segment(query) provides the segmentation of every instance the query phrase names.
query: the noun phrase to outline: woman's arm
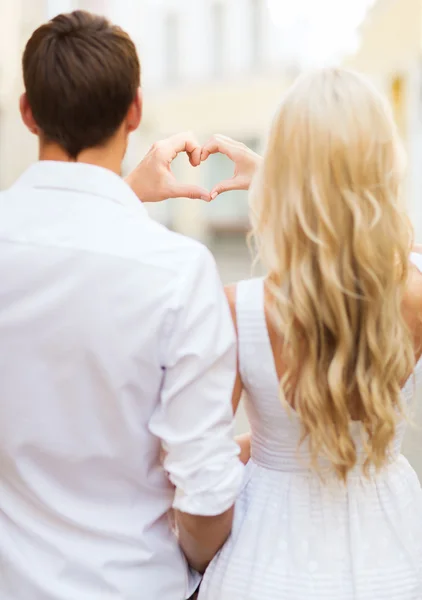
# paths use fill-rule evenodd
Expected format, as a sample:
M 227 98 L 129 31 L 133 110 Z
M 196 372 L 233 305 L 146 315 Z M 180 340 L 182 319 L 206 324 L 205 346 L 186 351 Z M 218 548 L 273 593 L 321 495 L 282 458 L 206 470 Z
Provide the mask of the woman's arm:
M 232 318 L 237 335 L 238 332 L 237 327 L 236 302 L 236 284 L 225 286 L 225 293 L 227 298 L 231 313 Z M 241 397 L 243 389 L 243 385 L 241 380 L 239 368 L 239 357 L 237 360 L 237 370 L 235 383 L 233 391 L 232 398 L 233 413 L 236 414 Z
M 245 464 L 247 464 L 250 458 L 250 447 L 251 449 L 250 433 L 246 433 L 235 437 L 235 439 L 240 448 L 240 460 Z M 241 380 L 239 368 L 239 359 L 238 361 L 236 378 L 232 398 L 233 413 L 236 414 L 240 401 L 243 390 L 243 384 Z M 236 285 L 226 286 L 225 290 L 231 312 L 234 325 L 237 333 L 236 299 Z

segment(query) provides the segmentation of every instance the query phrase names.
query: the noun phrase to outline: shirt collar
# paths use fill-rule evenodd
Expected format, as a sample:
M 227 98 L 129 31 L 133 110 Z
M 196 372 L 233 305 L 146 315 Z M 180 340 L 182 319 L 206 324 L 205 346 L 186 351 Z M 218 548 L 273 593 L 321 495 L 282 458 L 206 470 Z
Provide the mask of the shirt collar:
M 48 189 L 67 190 L 106 198 L 115 202 L 141 211 L 146 215 L 147 211 L 129 185 L 120 176 L 109 170 L 101 167 L 83 163 L 52 161 L 38 161 L 28 168 L 18 180 L 16 184 L 37 189 Z

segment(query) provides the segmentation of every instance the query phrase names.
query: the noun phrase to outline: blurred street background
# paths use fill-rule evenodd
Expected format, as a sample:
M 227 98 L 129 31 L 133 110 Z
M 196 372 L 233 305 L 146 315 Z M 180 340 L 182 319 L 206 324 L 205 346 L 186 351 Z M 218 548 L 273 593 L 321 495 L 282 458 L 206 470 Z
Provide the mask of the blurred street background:
M 24 44 L 35 27 L 56 14 L 81 8 L 106 15 L 126 29 L 138 44 L 143 69 L 144 121 L 139 131 L 133 134 L 124 169 L 131 169 L 142 157 L 153 142 L 177 132 L 192 130 L 203 143 L 214 133 L 221 133 L 241 140 L 258 151 L 264 148 L 269 125 L 284 91 L 303 69 L 334 64 L 344 65 L 367 74 L 390 99 L 408 155 L 408 166 L 405 196 L 418 241 L 422 242 L 422 0 L 248 0 L 0 0 L 0 189 L 9 186 L 36 157 L 36 141 L 23 129 L 18 112 L 18 99 L 22 89 L 20 58 Z M 225 283 L 251 276 L 251 262 L 245 239 L 248 228 L 247 193 L 235 192 L 223 195 L 211 204 L 183 199 L 170 201 L 149 207 L 152 216 L 172 229 L 201 240 L 212 249 Z M 177 159 L 174 170 L 178 178 L 210 188 L 214 183 L 231 175 L 232 166 L 225 157 L 217 155 L 195 170 L 184 157 Z M 422 478 L 422 430 L 413 429 L 406 439 L 406 453 Z M 239 432 L 248 427 L 242 410 L 237 420 Z

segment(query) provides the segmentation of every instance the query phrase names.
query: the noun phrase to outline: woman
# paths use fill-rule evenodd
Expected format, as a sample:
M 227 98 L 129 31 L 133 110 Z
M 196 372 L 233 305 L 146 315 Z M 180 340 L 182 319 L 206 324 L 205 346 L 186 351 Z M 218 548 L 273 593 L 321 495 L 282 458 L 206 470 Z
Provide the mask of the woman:
M 237 284 L 227 291 L 239 337 L 239 371 L 233 401 L 236 410 L 243 388 L 246 392 L 246 407 L 251 426 L 251 458 L 236 514 L 232 537 L 207 570 L 199 596 L 200 600 L 352 600 L 408 600 L 422 598 L 422 493 L 418 479 L 400 451 L 415 382 L 421 377 L 422 291 L 422 255 L 411 254 L 412 232 L 401 202 L 403 152 L 388 104 L 362 76 L 342 70 L 325 70 L 301 77 L 286 95 L 276 117 L 262 165 L 256 155 L 238 143 L 218 136 L 203 148 L 203 161 L 213 152 L 223 152 L 236 162 L 235 178 L 215 189 L 213 196 L 226 189 L 247 188 L 258 165 L 251 191 L 251 213 L 254 242 L 268 276 Z

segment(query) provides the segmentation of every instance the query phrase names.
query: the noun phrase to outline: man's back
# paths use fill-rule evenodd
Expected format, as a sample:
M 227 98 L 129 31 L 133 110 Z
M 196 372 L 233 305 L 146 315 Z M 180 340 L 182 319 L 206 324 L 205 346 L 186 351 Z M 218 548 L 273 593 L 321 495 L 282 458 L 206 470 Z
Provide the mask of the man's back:
M 207 418 L 193 380 L 185 380 L 186 369 L 179 370 L 180 339 L 186 339 L 187 346 L 195 337 L 194 324 L 215 300 L 214 268 L 206 250 L 198 244 L 171 233 L 150 220 L 132 192 L 116 174 L 84 164 L 40 162 L 32 167 L 11 190 L 0 195 L 0 374 L 2 397 L 0 404 L 0 597 L 18 600 L 58 600 L 62 598 L 181 598 L 188 593 L 186 562 L 168 525 L 167 513 L 174 501 L 174 489 L 160 463 L 161 439 L 169 455 L 167 468 L 177 488 L 185 488 L 174 506 L 189 513 L 190 480 L 201 488 L 200 471 L 194 463 L 203 450 L 203 466 L 213 460 L 211 447 L 205 450 L 194 424 Z M 220 331 L 212 335 L 214 351 L 204 346 L 210 363 L 233 350 L 228 312 L 220 318 Z M 193 308 L 184 325 L 187 302 L 195 291 L 204 298 L 197 314 Z M 178 402 L 180 389 L 192 387 L 192 405 Z M 231 388 L 232 368 L 223 368 L 219 376 Z M 189 348 L 181 363 L 189 360 Z

